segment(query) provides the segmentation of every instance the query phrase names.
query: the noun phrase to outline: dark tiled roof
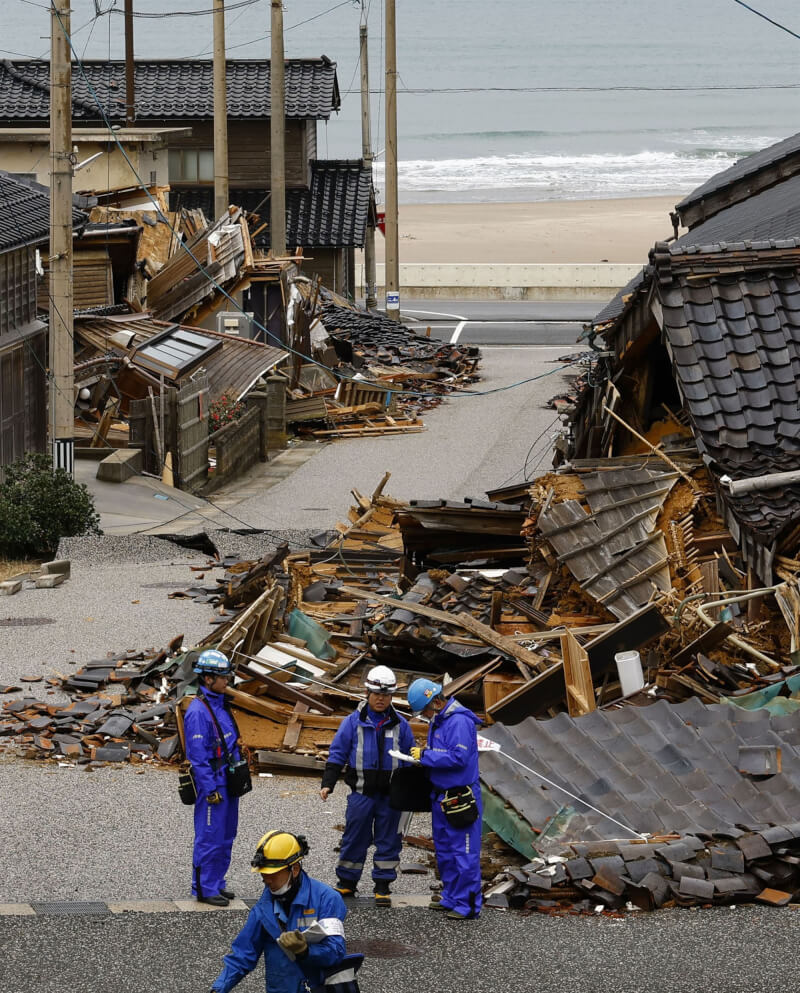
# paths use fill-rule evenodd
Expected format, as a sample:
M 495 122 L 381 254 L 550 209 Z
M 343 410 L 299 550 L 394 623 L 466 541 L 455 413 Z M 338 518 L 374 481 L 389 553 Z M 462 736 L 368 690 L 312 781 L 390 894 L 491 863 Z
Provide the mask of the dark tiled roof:
M 616 295 L 590 322 L 593 327 L 613 321 L 624 313 L 627 305 L 626 298 L 635 292 L 645 282 L 646 269 L 641 269 Z
M 677 239 L 671 246 L 673 251 L 684 250 L 690 246 L 700 246 L 731 242 L 780 240 L 800 237 L 800 174 L 784 181 L 720 212 Z
M 45 242 L 49 239 L 50 223 L 49 215 L 50 207 L 50 189 L 34 182 L 20 180 L 0 170 L 0 251 L 7 251 L 24 246 Z M 76 226 L 85 221 L 87 217 L 76 208 L 73 212 L 73 222 Z
M 675 706 L 661 701 L 648 706 L 599 711 L 575 719 L 563 714 L 551 720 L 527 719 L 513 728 L 497 723 L 484 733 L 513 757 L 637 832 L 727 833 L 736 838 L 745 830 L 790 823 L 800 819 L 800 728 L 795 715 L 773 716 L 768 710 L 745 710 L 728 704 L 704 705 L 696 697 Z M 628 837 L 622 828 L 526 772 L 495 751 L 481 752 L 481 779 L 538 832 L 566 804 L 577 809 L 559 837 L 566 841 Z M 739 746 L 781 746 L 783 772 L 764 779 L 739 773 Z
M 713 176 L 703 184 L 694 190 L 675 207 L 679 211 L 695 204 L 707 197 L 752 176 L 766 167 L 775 165 L 787 159 L 800 155 L 800 132 L 768 147 L 738 160 L 735 164 Z
M 164 60 L 135 62 L 135 98 L 137 123 L 152 120 L 211 120 L 213 116 L 213 63 L 209 61 Z M 46 124 L 49 119 L 49 63 L 34 61 L 0 62 L 0 122 L 7 126 L 20 122 Z M 335 63 L 324 57 L 316 59 L 286 60 L 286 117 L 298 119 L 326 119 L 341 105 Z M 73 64 L 73 119 L 77 122 L 102 122 L 95 96 L 111 121 L 124 121 L 126 93 L 124 62 L 82 62 L 83 69 Z M 227 62 L 228 115 L 233 119 L 263 119 L 270 117 L 270 64 L 265 59 Z
M 734 273 L 715 272 L 703 278 L 682 258 L 682 267 L 669 278 L 668 262 L 658 262 L 655 283 L 663 312 L 663 331 L 677 382 L 691 419 L 698 448 L 716 475 L 726 474 L 735 479 L 800 468 L 800 279 L 796 267 L 762 264 Z M 723 489 L 723 498 L 742 527 L 756 533 L 764 545 L 773 540 L 787 523 L 800 518 L 800 485 L 732 498 Z
M 312 161 L 312 181 L 309 189 L 286 189 L 287 244 L 317 247 L 363 247 L 369 215 L 372 188 L 370 170 L 365 168 L 361 160 L 321 161 Z M 187 208 L 201 208 L 209 217 L 213 215 L 214 196 L 212 187 L 196 187 L 189 189 L 172 191 L 170 198 L 173 208 L 178 204 Z M 262 220 L 269 221 L 270 207 L 266 189 L 230 189 L 229 200 L 247 211 L 257 210 Z M 260 247 L 269 247 L 269 230 L 265 227 L 255 240 Z

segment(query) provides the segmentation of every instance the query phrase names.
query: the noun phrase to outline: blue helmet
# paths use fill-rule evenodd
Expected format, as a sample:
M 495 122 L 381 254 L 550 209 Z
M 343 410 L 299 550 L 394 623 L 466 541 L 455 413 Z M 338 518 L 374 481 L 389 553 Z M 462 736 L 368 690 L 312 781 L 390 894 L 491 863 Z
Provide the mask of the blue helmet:
M 218 650 L 208 649 L 200 653 L 194 665 L 193 670 L 195 673 L 211 675 L 226 675 L 232 672 L 232 666 L 227 656 Z
M 407 692 L 407 697 L 408 705 L 414 713 L 418 713 L 422 711 L 437 697 L 442 693 L 442 685 L 426 678 L 418 678 L 411 683 Z

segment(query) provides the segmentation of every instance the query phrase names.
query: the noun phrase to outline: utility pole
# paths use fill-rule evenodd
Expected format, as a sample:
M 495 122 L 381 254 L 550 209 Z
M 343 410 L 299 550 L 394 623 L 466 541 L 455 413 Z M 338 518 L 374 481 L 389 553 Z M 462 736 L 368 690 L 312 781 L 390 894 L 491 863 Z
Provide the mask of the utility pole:
M 50 186 L 49 327 L 49 414 L 53 467 L 65 469 L 72 476 L 74 469 L 74 395 L 73 308 L 72 275 L 72 183 L 73 175 L 71 113 L 70 0 L 51 0 L 50 124 Z
M 271 0 L 271 47 L 270 80 L 271 97 L 270 112 L 271 213 L 270 218 L 270 242 L 273 257 L 286 255 L 285 178 L 285 75 L 282 0 Z
M 386 311 L 387 317 L 400 321 L 399 252 L 397 148 L 396 63 L 396 33 L 395 0 L 386 0 L 385 13 L 385 38 L 386 52 L 385 81 L 386 103 L 386 146 L 385 169 L 386 176 L 385 229 L 385 277 Z
M 227 211 L 229 204 L 229 190 L 226 71 L 224 0 L 214 0 L 213 11 L 213 50 L 214 132 L 214 215 L 217 220 Z
M 126 92 L 126 127 L 133 127 L 135 120 L 135 80 L 133 0 L 125 0 L 124 11 L 125 37 Z
M 360 25 L 360 38 L 361 102 L 362 120 L 362 156 L 365 166 L 372 176 L 373 155 L 371 145 L 369 76 L 368 65 L 368 35 L 366 19 Z M 365 303 L 368 310 L 377 307 L 376 288 L 375 230 L 373 224 L 368 224 L 366 229 L 364 251 L 365 267 L 366 297 Z M 362 17 L 364 13 L 364 5 L 362 0 Z

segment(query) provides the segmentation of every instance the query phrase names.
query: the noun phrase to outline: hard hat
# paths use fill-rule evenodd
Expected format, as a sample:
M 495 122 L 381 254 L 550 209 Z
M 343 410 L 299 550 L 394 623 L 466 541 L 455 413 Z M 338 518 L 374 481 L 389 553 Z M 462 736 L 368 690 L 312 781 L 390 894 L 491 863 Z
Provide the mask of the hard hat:
M 229 674 L 232 670 L 231 664 L 227 656 L 218 650 L 208 649 L 200 653 L 194 665 L 193 671 L 196 673 L 212 675 L 224 675 Z
M 411 683 L 408 689 L 407 696 L 408 705 L 414 713 L 418 713 L 424 710 L 435 698 L 441 694 L 442 689 L 442 685 L 426 678 L 418 678 Z
M 394 693 L 397 688 L 397 683 L 395 675 L 391 669 L 383 665 L 379 665 L 372 668 L 366 676 L 365 685 L 366 689 L 371 692 L 384 693 Z
M 256 852 L 251 862 L 252 872 L 258 872 L 264 875 L 274 874 L 299 862 L 310 850 L 305 836 L 293 834 L 277 830 L 273 830 L 262 837 L 258 844 Z

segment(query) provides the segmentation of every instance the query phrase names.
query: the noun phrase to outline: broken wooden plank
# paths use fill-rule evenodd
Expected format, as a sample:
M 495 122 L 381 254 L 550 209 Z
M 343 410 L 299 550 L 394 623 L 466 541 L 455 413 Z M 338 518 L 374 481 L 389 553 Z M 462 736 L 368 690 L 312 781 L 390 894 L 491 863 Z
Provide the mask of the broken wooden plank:
M 567 629 L 561 637 L 561 647 L 569 716 L 580 716 L 591 712 L 596 709 L 593 685 L 588 655 L 571 632 Z
M 670 661 L 673 666 L 680 668 L 687 663 L 699 652 L 706 654 L 722 642 L 733 630 L 731 626 L 724 622 L 720 622 L 683 648 L 673 656 Z

